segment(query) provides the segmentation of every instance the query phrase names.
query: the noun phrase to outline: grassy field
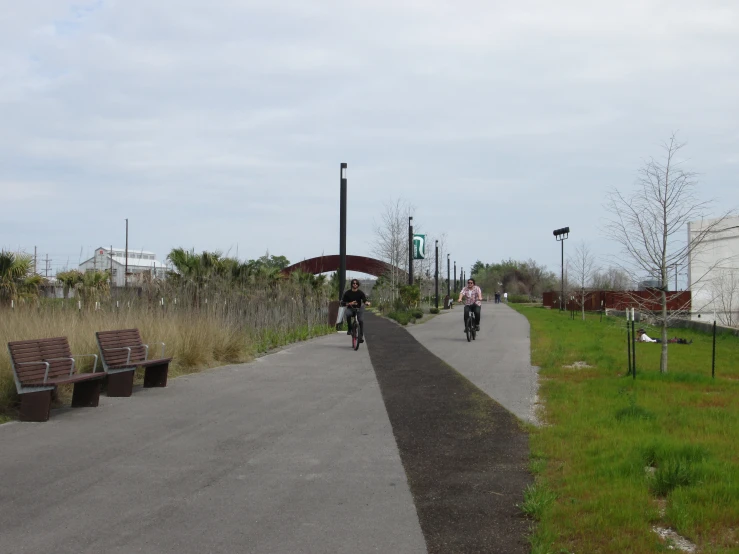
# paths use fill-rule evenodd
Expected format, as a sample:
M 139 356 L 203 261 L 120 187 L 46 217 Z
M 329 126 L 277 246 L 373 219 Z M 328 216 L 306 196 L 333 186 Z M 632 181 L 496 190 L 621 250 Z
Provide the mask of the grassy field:
M 56 301 L 33 307 L 0 310 L 0 423 L 15 418 L 18 399 L 6 344 L 11 341 L 60 336 L 68 337 L 73 354 L 98 353 L 95 337 L 95 331 L 114 329 L 138 328 L 145 343 L 166 342 L 166 356 L 173 357 L 169 373 L 170 377 L 232 363 L 249 361 L 261 353 L 283 345 L 336 331 L 334 327 L 326 325 L 325 303 L 322 298 L 306 299 L 295 295 L 271 293 L 267 296 L 246 301 L 221 301 L 195 307 L 166 301 L 164 307 L 142 301 L 122 302 L 117 310 L 111 302 L 101 303 L 100 309 L 78 311 L 76 301 Z M 62 404 L 71 401 L 71 386 L 60 390 L 59 399 Z M 86 361 L 82 371 L 91 371 L 91 362 Z M 160 351 L 156 347 L 150 355 L 158 356 Z
M 569 319 L 569 314 L 537 307 L 512 306 L 530 320 L 532 363 L 540 367 L 541 426 L 531 432 L 531 468 L 537 478 L 522 507 L 540 522 L 531 540 L 533 553 L 640 553 L 668 551 L 669 543 L 659 539 L 652 527 L 670 528 L 697 545 L 697 553 L 739 553 L 739 338 L 729 335 L 717 336 L 716 378 L 711 379 L 711 335 L 680 329 L 668 334 L 694 340 L 690 345 L 670 344 L 668 374 L 659 373 L 660 344 L 636 344 L 637 379 L 627 376 L 627 343 L 624 319 L 588 317 L 586 321 Z M 660 336 L 654 330 L 647 328 L 649 336 Z

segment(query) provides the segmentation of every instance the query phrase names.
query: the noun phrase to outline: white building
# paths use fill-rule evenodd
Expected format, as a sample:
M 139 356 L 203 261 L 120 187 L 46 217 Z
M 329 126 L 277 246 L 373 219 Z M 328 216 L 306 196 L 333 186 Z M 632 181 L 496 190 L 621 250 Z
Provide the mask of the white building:
M 79 270 L 83 272 L 112 270 L 112 286 L 125 286 L 124 275 L 126 264 L 125 249 L 112 249 L 108 247 L 100 247 L 96 249 L 93 257 L 80 264 Z M 149 277 L 163 279 L 166 275 L 166 267 L 162 262 L 157 260 L 154 253 L 141 250 L 134 251 L 129 249 L 128 254 L 128 282 L 129 286 L 142 283 L 144 279 Z
M 739 326 L 739 216 L 724 220 L 709 232 L 701 246 L 688 257 L 688 284 L 692 294 L 692 319 L 712 322 L 715 318 L 718 324 Z M 688 240 L 694 239 L 700 232 L 717 221 L 716 219 L 691 222 L 688 225 Z

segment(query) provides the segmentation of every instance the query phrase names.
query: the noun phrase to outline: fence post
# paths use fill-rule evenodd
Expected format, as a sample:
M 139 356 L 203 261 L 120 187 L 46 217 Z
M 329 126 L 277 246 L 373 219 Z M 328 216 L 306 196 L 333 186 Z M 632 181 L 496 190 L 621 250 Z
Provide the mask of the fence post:
M 716 333 L 716 322 L 714 319 L 713 326 L 713 335 L 712 356 L 712 378 L 715 378 L 715 367 Z
M 628 370 L 627 375 L 630 375 L 632 371 L 631 357 L 632 343 L 630 330 L 629 317 L 630 313 L 628 307 L 626 310 L 626 318 L 627 340 L 628 364 Z
M 635 342 L 634 344 L 632 355 L 632 374 L 634 381 L 636 377 L 636 359 Z M 631 327 L 632 337 L 635 337 L 635 312 L 634 308 L 631 308 Z

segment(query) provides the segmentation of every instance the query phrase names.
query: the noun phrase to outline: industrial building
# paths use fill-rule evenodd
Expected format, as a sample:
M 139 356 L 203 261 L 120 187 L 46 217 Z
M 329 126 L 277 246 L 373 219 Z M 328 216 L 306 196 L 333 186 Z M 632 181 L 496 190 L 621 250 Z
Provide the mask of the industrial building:
M 112 286 L 125 287 L 124 274 L 126 270 L 126 254 L 125 249 L 105 247 L 100 247 L 95 250 L 94 256 L 80 264 L 79 270 L 85 272 L 98 270 L 102 271 L 110 270 L 112 275 Z M 127 267 L 128 273 L 128 286 L 134 286 L 141 283 L 147 278 L 156 278 L 161 279 L 165 277 L 167 269 L 163 263 L 157 260 L 153 252 L 141 250 L 129 250 Z

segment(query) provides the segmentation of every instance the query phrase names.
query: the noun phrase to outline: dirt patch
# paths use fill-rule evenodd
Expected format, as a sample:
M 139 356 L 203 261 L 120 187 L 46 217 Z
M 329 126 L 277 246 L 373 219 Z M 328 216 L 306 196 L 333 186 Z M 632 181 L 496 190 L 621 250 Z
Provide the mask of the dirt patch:
M 571 369 L 586 369 L 594 367 L 590 365 L 583 361 L 576 361 L 571 365 L 567 365 L 563 366 L 564 368 Z
M 369 352 L 414 499 L 429 553 L 476 552 L 516 554 L 529 552 L 530 548 L 526 538 L 531 529 L 531 522 L 523 517 L 516 505 L 523 501 L 523 489 L 534 480 L 528 471 L 528 438 L 515 417 L 448 365 L 428 351 L 403 328 L 372 314 L 367 314 L 365 327 Z

